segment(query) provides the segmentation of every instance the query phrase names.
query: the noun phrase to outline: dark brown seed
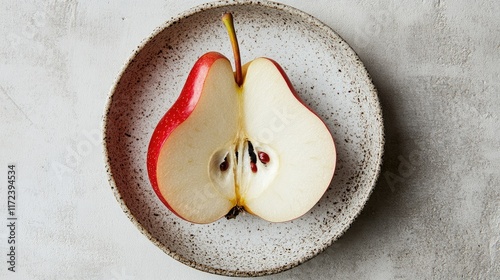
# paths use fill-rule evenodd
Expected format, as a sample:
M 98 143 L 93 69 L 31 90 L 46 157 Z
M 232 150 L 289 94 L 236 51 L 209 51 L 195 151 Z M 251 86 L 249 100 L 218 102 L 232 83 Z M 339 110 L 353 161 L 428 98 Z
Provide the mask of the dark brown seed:
M 221 171 L 226 171 L 228 169 L 229 165 L 227 158 L 227 155 L 224 159 L 224 160 L 221 164 L 220 162 L 220 166 L 219 166 Z
M 257 159 L 257 157 L 254 151 L 254 148 L 252 143 L 250 142 L 252 141 L 248 141 L 248 150 L 250 158 L 250 161 L 254 163 L 256 163 Z

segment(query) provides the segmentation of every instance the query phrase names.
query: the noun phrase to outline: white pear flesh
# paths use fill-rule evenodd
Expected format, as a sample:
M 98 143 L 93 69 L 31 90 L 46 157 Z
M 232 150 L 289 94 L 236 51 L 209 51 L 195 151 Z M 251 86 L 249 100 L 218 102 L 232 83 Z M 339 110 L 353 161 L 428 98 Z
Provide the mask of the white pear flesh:
M 157 173 L 158 186 L 162 195 L 174 212 L 184 219 L 197 223 L 207 223 L 215 221 L 225 215 L 235 204 L 235 196 L 234 179 L 226 184 L 214 184 L 210 178 L 208 167 L 210 159 L 215 151 L 234 141 L 238 128 L 238 103 L 237 86 L 234 80 L 232 68 L 228 61 L 224 59 L 218 59 L 212 66 L 207 75 L 200 98 L 195 108 L 188 118 L 172 132 L 163 145 L 158 156 Z
M 266 220 L 275 222 L 288 221 L 303 215 L 315 205 L 329 186 L 334 172 L 336 160 L 336 152 L 331 134 L 321 119 L 298 100 L 287 82 L 273 61 L 265 58 L 259 58 L 252 61 L 247 69 L 243 86 L 243 107 L 246 133 L 257 143 L 271 147 L 279 157 L 279 167 L 271 184 L 259 194 L 254 195 L 251 188 L 245 201 L 245 207 L 254 214 Z
M 187 119 L 173 131 L 162 146 L 158 157 L 157 170 L 158 189 L 170 208 L 179 216 L 194 223 L 210 223 L 224 216 L 235 206 L 241 206 L 248 212 L 272 222 L 284 222 L 300 217 L 309 211 L 320 199 L 330 184 L 335 169 L 336 155 L 334 142 L 328 129 L 318 116 L 311 111 L 298 99 L 285 74 L 274 61 L 264 58 L 255 59 L 245 66 L 244 81 L 241 87 L 236 84 L 230 63 L 225 57 L 214 62 L 208 73 L 199 99 L 194 109 Z M 256 172 L 252 171 L 250 150 L 253 146 L 254 156 L 261 150 L 270 157 L 269 162 L 256 161 Z M 221 170 L 220 165 L 226 158 L 229 166 L 227 170 Z

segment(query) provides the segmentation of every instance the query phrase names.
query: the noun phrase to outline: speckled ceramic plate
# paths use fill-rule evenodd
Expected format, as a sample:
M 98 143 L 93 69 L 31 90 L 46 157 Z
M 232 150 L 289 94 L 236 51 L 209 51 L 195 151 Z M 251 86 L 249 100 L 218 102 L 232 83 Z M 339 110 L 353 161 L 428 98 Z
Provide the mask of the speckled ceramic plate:
M 275 273 L 291 268 L 311 258 L 329 246 L 349 227 L 369 197 L 379 172 L 383 147 L 383 131 L 380 106 L 375 89 L 363 65 L 349 46 L 335 32 L 313 17 L 293 8 L 275 3 L 247 1 L 226 1 L 202 5 L 184 13 L 164 24 L 142 43 L 120 74 L 111 92 L 104 119 L 104 141 L 110 184 L 119 202 L 128 216 L 147 237 L 166 253 L 183 263 L 201 270 L 224 275 L 253 276 Z M 332 132 L 337 145 L 338 159 L 335 176 L 325 195 L 309 213 L 293 221 L 282 223 L 270 223 L 248 214 L 241 214 L 234 220 L 222 219 L 210 225 L 197 225 L 181 220 L 164 207 L 151 188 L 146 171 L 146 157 L 149 140 L 156 124 L 177 98 L 189 71 L 199 56 L 214 49 L 232 58 L 231 46 L 220 18 L 225 11 L 233 12 L 240 45 L 243 63 L 261 55 L 273 58 L 284 68 L 301 98 L 320 115 Z

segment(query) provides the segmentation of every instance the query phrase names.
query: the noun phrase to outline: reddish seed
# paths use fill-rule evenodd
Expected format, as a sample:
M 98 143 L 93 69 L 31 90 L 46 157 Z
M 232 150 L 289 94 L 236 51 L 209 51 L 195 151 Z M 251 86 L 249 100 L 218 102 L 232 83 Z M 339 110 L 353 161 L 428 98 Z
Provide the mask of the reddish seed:
M 267 164 L 270 160 L 269 155 L 267 153 L 263 152 L 258 152 L 258 156 L 260 161 L 264 164 Z
M 258 172 L 257 171 L 257 167 L 256 163 L 252 162 L 250 162 L 251 171 L 254 173 Z
M 228 167 L 228 166 L 227 162 L 222 162 L 220 165 L 220 170 L 222 171 L 226 171 Z

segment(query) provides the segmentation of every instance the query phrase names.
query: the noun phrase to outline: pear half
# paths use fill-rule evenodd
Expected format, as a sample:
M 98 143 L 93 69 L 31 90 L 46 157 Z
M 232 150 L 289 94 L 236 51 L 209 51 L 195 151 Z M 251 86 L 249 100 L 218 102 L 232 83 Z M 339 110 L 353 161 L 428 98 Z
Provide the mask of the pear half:
M 336 152 L 333 139 L 328 129 L 319 117 L 301 102 L 282 68 L 273 60 L 266 58 L 258 58 L 243 66 L 243 82 L 240 87 L 235 81 L 235 77 L 229 60 L 220 53 L 211 52 L 204 55 L 196 62 L 178 99 L 159 123 L 153 134 L 148 153 L 148 172 L 154 189 L 165 205 L 181 218 L 194 223 L 211 223 L 228 214 L 242 209 L 271 222 L 282 222 L 292 220 L 305 214 L 315 205 L 329 186 L 335 170 Z

